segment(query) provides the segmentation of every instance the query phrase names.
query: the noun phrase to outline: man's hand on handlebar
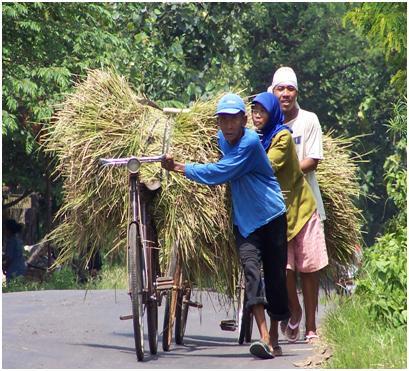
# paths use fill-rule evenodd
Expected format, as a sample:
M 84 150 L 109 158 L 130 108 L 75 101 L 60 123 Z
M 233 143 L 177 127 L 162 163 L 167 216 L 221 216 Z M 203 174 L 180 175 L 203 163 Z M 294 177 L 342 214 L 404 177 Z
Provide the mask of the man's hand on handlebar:
M 167 169 L 165 170 L 172 171 L 182 173 L 184 174 L 185 172 L 185 165 L 181 163 L 175 162 L 173 156 L 170 154 L 166 154 L 166 155 L 162 161 L 161 160 L 161 164 L 162 168 Z

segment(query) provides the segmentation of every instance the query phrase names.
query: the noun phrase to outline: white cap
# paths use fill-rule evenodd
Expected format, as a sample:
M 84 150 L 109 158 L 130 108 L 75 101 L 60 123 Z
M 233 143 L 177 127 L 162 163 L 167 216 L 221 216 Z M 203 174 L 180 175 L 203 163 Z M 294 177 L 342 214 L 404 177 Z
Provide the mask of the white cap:
M 282 67 L 278 69 L 277 69 L 273 77 L 273 80 L 271 85 L 268 89 L 269 92 L 273 92 L 273 90 L 276 86 L 281 84 L 290 85 L 294 87 L 298 92 L 298 87 L 297 78 L 295 73 L 293 69 L 289 67 Z

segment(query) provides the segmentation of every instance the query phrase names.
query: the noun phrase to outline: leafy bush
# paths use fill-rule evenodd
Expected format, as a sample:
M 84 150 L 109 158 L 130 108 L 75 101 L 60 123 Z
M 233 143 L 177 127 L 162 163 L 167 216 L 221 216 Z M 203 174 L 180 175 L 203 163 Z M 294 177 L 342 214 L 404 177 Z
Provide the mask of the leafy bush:
M 97 277 L 93 278 L 89 277 L 89 281 L 81 283 L 74 270 L 67 266 L 58 271 L 49 274 L 43 282 L 31 281 L 22 276 L 13 279 L 7 284 L 3 283 L 2 291 L 5 293 L 10 292 L 45 290 L 82 289 L 127 289 L 127 276 L 125 266 L 110 266 L 103 269 Z
M 357 294 L 365 297 L 368 309 L 374 320 L 384 320 L 392 326 L 399 327 L 407 324 L 407 308 L 406 303 L 407 285 L 407 273 L 406 269 L 407 261 L 407 228 L 405 227 L 407 218 L 406 199 L 407 192 L 406 183 L 407 176 L 406 163 L 407 131 L 406 125 L 407 121 L 407 98 L 402 98 L 393 106 L 394 116 L 388 123 L 388 131 L 390 139 L 395 146 L 395 153 L 387 157 L 384 164 L 386 186 L 389 198 L 396 205 L 397 213 L 394 218 L 388 221 L 385 234 L 377 240 L 376 244 L 364 252 L 364 265 L 357 284 Z
M 46 282 L 45 289 L 57 289 L 55 290 L 64 289 L 73 289 L 78 288 L 77 277 L 74 271 L 68 267 L 64 267 L 59 271 L 54 272 Z
M 76 274 L 69 267 L 65 267 L 58 271 L 55 271 L 46 276 L 46 279 L 42 282 L 35 281 L 31 281 L 24 276 L 20 276 L 13 279 L 7 284 L 3 283 L 2 291 L 5 292 L 30 291 L 43 290 L 75 289 L 81 288 L 78 282 Z
M 360 277 L 358 280 L 356 294 L 365 298 L 367 308 L 373 319 L 377 321 L 383 320 L 395 327 L 404 326 L 407 324 L 406 288 L 407 278 L 407 274 L 406 270 L 407 260 L 406 248 L 407 240 L 407 231 L 406 227 L 401 227 L 400 229 L 387 233 L 378 239 L 376 244 L 372 247 L 364 252 L 364 263 Z

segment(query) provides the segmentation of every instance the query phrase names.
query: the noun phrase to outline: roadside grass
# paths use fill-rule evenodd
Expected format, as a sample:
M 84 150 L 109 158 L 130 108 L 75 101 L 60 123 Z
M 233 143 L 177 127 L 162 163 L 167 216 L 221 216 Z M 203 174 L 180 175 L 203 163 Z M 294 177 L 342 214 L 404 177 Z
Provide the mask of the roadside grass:
M 91 280 L 87 283 L 88 289 L 128 289 L 128 284 L 127 275 L 125 267 L 121 266 L 113 266 L 106 269 L 102 269 L 99 276 Z
M 119 266 L 112 266 L 110 267 L 103 267 L 103 268 L 98 276 L 94 278 L 89 278 L 88 281 L 81 283 L 73 270 L 67 267 L 65 267 L 46 276 L 42 282 L 29 280 L 24 277 L 18 277 L 12 280 L 8 283 L 3 282 L 2 287 L 2 292 L 5 293 L 10 292 L 27 291 L 50 290 L 77 289 L 127 289 L 127 280 L 125 267 Z
M 355 295 L 349 298 L 339 297 L 336 307 L 329 311 L 322 326 L 323 335 L 326 343 L 333 349 L 333 355 L 324 366 L 326 368 L 340 368 L 344 369 L 365 368 L 407 368 L 407 344 L 406 327 L 394 328 L 389 326 L 382 322 L 375 322 L 370 316 L 366 308 L 365 303 L 360 297 Z

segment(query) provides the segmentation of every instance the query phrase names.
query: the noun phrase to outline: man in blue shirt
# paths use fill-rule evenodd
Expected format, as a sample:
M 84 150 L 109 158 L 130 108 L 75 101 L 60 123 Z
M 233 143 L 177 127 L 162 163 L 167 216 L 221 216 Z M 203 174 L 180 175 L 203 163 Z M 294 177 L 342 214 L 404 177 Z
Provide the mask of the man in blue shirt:
M 247 305 L 253 311 L 262 339 L 250 345 L 250 352 L 261 358 L 272 358 L 282 352 L 277 343 L 273 345 L 268 332 L 264 309 L 266 309 L 272 320 L 281 321 L 290 317 L 286 287 L 287 233 L 286 209 L 280 187 L 256 132 L 245 127 L 247 120 L 245 105 L 242 99 L 236 94 L 227 94 L 222 97 L 217 106 L 218 140 L 223 156 L 218 162 L 204 164 L 175 162 L 171 155 L 167 155 L 161 166 L 167 170 L 182 173 L 188 178 L 201 184 L 214 185 L 225 183 L 230 183 L 233 209 L 233 220 L 236 243 L 246 279 Z M 264 270 L 264 290 L 260 272 L 261 262 Z

